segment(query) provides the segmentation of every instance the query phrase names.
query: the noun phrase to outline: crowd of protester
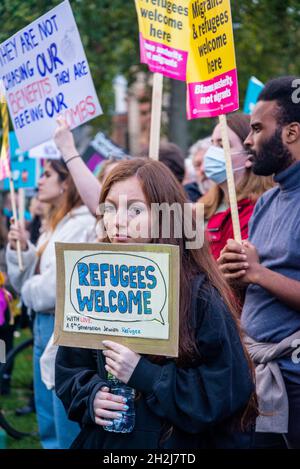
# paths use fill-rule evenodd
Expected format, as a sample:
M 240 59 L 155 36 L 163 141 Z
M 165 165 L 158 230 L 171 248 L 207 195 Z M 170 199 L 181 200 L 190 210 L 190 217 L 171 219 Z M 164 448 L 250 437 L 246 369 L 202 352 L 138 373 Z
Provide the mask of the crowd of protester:
M 300 364 L 294 358 L 295 344 L 300 342 L 300 107 L 292 99 L 294 77 L 281 77 L 269 81 L 261 93 L 251 116 L 240 113 L 229 115 L 227 121 L 242 243 L 234 240 L 225 161 L 220 124 L 216 124 L 211 135 L 192 144 L 188 157 L 172 142 L 161 142 L 158 162 L 147 153 L 122 161 L 112 158 L 105 162 L 97 179 L 78 154 L 72 133 L 62 116 L 58 118 L 54 140 L 62 155 L 62 160 L 47 160 L 39 182 L 37 196 L 30 202 L 31 222 L 26 224 L 13 219 L 8 203 L 3 204 L 0 234 L 1 295 L 0 338 L 5 340 L 8 350 L 12 348 L 15 325 L 11 307 L 13 298 L 18 298 L 24 315 L 29 315 L 33 322 L 34 349 L 33 358 L 34 380 L 34 400 L 26 411 L 36 411 L 42 448 L 144 449 L 209 448 L 300 448 Z M 107 340 L 103 351 L 53 345 L 56 296 L 56 271 L 55 246 L 56 241 L 78 243 L 90 242 L 174 244 L 180 249 L 179 353 L 177 359 L 141 354 L 119 343 L 116 336 Z M 159 226 L 157 239 L 151 236 L 151 207 L 153 203 L 183 206 L 191 203 L 194 210 L 188 212 L 194 224 L 198 206 L 203 206 L 204 244 L 188 250 L 184 230 L 181 237 L 176 237 L 173 229 L 167 239 L 162 232 L 161 220 L 156 220 Z M 123 398 L 111 392 L 108 373 L 135 390 L 135 427 L 129 434 L 106 431 L 128 408 Z M 19 240 L 25 269 L 19 270 L 16 246 Z M 6 387 L 2 389 L 1 400 L 10 390 L 10 377 L 8 372 Z M 131 230 L 131 221 L 140 226 L 143 237 Z M 128 207 L 126 215 L 119 199 L 127 195 Z M 99 204 L 105 207 L 99 214 Z M 98 229 L 100 222 L 105 233 Z

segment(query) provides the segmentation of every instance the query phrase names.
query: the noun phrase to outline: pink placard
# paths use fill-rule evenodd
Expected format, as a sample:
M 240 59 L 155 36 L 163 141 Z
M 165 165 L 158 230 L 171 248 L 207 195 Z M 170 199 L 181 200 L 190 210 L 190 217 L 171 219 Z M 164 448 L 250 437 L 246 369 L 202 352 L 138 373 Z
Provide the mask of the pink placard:
M 151 72 L 158 72 L 170 78 L 185 81 L 186 79 L 186 70 L 188 53 L 182 50 L 171 48 L 163 44 L 148 40 L 143 38 L 141 32 L 139 36 L 140 48 L 140 56 L 141 62 L 147 64 Z
M 187 89 L 187 118 L 190 119 L 216 117 L 222 114 L 227 114 L 238 110 L 239 106 L 238 84 L 237 71 L 238 70 L 234 69 L 216 77 L 214 79 L 202 82 L 188 84 Z

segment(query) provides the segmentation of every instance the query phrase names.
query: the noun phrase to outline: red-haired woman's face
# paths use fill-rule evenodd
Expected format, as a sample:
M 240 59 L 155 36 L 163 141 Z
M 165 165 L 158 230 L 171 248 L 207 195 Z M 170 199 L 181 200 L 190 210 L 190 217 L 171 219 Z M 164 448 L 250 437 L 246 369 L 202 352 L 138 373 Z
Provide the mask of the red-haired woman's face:
M 111 243 L 145 243 L 150 242 L 151 222 L 150 208 L 148 205 L 140 183 L 137 177 L 133 176 L 125 180 L 114 183 L 108 193 L 102 208 L 103 218 L 103 222 L 106 233 Z

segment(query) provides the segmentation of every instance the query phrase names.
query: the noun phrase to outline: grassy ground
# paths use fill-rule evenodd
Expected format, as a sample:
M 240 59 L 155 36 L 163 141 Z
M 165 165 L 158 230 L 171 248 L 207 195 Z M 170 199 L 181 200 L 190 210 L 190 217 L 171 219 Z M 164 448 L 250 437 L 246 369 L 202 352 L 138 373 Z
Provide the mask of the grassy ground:
M 18 440 L 12 438 L 7 435 L 7 449 L 28 449 L 41 448 L 37 434 L 37 429 L 36 414 L 34 413 L 21 417 L 15 416 L 15 410 L 27 404 L 31 394 L 32 382 L 32 349 L 28 349 L 23 352 L 17 360 L 15 360 L 12 374 L 11 391 L 8 396 L 0 396 L 0 406 L 10 424 L 20 430 L 25 432 L 29 432 L 35 434 L 32 436 L 28 436 Z M 20 337 L 15 339 L 15 345 L 30 337 L 30 331 L 22 329 Z

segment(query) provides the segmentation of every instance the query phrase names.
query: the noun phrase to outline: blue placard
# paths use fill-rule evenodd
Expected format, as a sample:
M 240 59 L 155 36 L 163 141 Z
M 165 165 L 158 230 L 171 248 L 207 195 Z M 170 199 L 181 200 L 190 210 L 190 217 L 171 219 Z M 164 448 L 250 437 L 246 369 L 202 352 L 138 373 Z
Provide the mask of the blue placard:
M 246 114 L 252 114 L 253 109 L 257 101 L 258 97 L 260 93 L 264 87 L 264 84 L 261 82 L 255 77 L 251 77 L 249 81 L 245 99 L 244 107 L 243 112 Z
M 19 146 L 19 144 L 16 135 L 14 131 L 10 131 L 9 134 L 10 154 L 10 158 L 11 162 L 16 161 L 17 161 L 21 158 L 28 158 L 29 155 L 28 152 L 22 152 Z
M 10 151 L 11 159 L 10 161 L 11 165 L 11 172 L 14 183 L 14 186 L 16 190 L 20 188 L 36 188 L 39 175 L 39 166 L 37 160 L 28 157 L 28 152 L 21 152 L 15 132 L 9 132 Z M 9 190 L 9 180 L 7 177 L 4 181 L 4 190 Z

